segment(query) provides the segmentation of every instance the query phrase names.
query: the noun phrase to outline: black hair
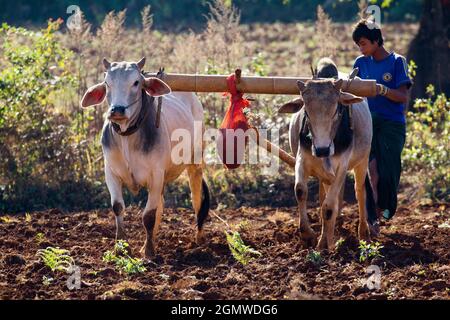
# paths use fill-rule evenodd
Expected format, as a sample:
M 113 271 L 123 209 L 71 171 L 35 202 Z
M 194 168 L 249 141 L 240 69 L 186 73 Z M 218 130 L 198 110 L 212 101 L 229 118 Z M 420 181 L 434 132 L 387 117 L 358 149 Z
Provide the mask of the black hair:
M 352 36 L 353 40 L 357 45 L 361 38 L 365 38 L 371 41 L 372 43 L 376 41 L 380 47 L 384 44 L 384 42 L 380 27 L 375 23 L 365 19 L 362 19 L 354 26 Z M 373 28 L 368 28 L 370 24 Z

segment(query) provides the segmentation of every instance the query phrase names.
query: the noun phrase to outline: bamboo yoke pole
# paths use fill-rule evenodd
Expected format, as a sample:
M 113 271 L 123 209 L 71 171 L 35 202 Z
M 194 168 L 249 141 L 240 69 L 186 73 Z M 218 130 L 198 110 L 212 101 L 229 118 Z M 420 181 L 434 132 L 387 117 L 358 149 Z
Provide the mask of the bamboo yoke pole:
M 237 85 L 237 89 L 241 92 L 249 94 L 272 94 L 295 95 L 299 95 L 299 91 L 296 80 L 307 81 L 312 79 L 309 77 L 271 77 L 249 76 L 243 76 Z M 172 91 L 205 92 L 227 92 L 228 90 L 226 79 L 228 75 L 213 75 L 191 74 L 178 74 L 164 73 L 161 78 L 165 82 L 171 87 Z M 350 80 L 344 78 L 342 87 L 344 91 L 363 97 L 371 97 L 376 96 L 376 81 L 357 78 Z M 156 76 L 156 73 L 145 73 L 146 76 Z
M 236 78 L 236 88 L 241 92 L 251 94 L 272 94 L 299 95 L 299 90 L 297 84 L 298 79 L 305 82 L 312 79 L 309 77 L 277 77 L 241 76 L 241 69 L 235 70 Z M 227 79 L 227 75 L 178 74 L 172 74 L 164 73 L 158 76 L 171 87 L 171 91 L 204 92 L 228 92 Z M 376 96 L 376 80 L 368 80 L 357 78 L 343 79 L 342 90 L 362 97 L 371 97 Z M 265 149 L 270 153 L 277 156 L 291 167 L 295 167 L 295 158 L 266 139 L 261 140 L 257 128 L 250 126 L 256 133 L 256 141 L 259 146 Z M 145 73 L 145 76 L 157 76 L 157 74 Z

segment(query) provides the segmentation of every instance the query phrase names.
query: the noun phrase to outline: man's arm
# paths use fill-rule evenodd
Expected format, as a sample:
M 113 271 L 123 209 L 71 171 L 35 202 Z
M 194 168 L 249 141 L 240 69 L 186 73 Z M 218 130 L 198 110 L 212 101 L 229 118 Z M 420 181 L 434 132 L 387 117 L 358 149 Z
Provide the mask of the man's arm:
M 412 84 L 412 82 L 408 74 L 408 69 L 407 65 L 406 60 L 403 56 L 398 56 L 395 61 L 394 76 L 395 81 L 394 88 L 388 88 L 381 84 L 377 85 L 377 94 L 384 96 L 390 100 L 394 102 L 406 104 L 408 101 L 408 91 Z

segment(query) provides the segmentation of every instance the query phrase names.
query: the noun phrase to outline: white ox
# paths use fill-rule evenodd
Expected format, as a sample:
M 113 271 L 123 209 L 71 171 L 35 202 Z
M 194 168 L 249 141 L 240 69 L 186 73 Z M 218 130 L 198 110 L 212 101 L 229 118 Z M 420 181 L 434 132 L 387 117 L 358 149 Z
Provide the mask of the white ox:
M 197 220 L 197 244 L 203 241 L 203 225 L 209 210 L 209 190 L 202 176 L 202 165 L 194 162 L 177 164 L 172 161 L 171 154 L 176 142 L 171 141 L 171 135 L 175 130 L 180 129 L 194 137 L 194 122 L 203 122 L 203 108 L 195 93 L 171 93 L 169 86 L 158 78 L 144 76 L 141 71 L 145 63 L 145 57 L 136 63 L 126 62 L 108 62 L 105 58 L 103 61 L 106 71 L 105 81 L 89 88 L 82 99 L 81 104 L 83 108 L 100 104 L 106 97 L 109 107 L 102 132 L 102 145 L 105 163 L 106 183 L 111 196 L 111 203 L 116 219 L 116 239 L 122 239 L 126 237 L 123 224 L 123 213 L 125 206 L 122 193 L 122 186 L 126 185 L 134 194 L 142 187 L 146 187 L 149 191 L 146 205 L 141 218 L 146 231 L 146 241 L 142 250 L 145 258 L 151 258 L 155 253 L 155 238 L 161 219 L 163 208 L 163 193 L 165 185 L 179 177 L 183 171 L 187 170 L 190 185 L 192 201 Z M 156 104 L 154 99 L 164 95 L 159 127 L 156 126 Z M 202 151 L 201 140 L 190 139 L 193 158 L 198 149 L 195 144 L 200 143 L 200 152 Z

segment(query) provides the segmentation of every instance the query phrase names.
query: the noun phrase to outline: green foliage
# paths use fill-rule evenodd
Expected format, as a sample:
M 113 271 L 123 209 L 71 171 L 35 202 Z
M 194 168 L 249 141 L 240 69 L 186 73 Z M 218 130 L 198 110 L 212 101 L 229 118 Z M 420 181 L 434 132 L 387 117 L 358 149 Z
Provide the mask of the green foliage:
M 54 65 L 61 67 L 65 66 L 66 53 L 54 39 L 52 34 L 58 29 L 58 23 L 49 23 L 48 28 L 40 33 L 36 33 L 20 28 L 14 28 L 4 24 L 0 30 L 5 39 L 3 46 L 4 55 L 7 65 L 0 74 L 0 100 L 1 104 L 0 113 L 0 144 L 2 145 L 3 167 L 1 172 L 2 180 L 18 176 L 24 178 L 32 176 L 38 161 L 51 161 L 64 150 L 53 148 L 59 145 L 63 145 L 64 133 L 64 126 L 59 127 L 49 115 L 48 97 L 51 91 L 55 90 L 68 83 L 63 79 L 54 77 L 50 72 L 50 67 Z M 55 144 L 51 138 L 57 140 Z M 26 43 L 20 43 L 21 39 Z
M 448 169 L 450 166 L 450 159 L 449 155 L 450 145 L 450 102 L 444 93 L 435 96 L 434 87 L 430 85 L 427 89 L 428 99 L 417 99 L 413 107 L 414 112 L 410 111 L 408 114 L 408 121 L 407 140 L 403 155 L 404 165 L 411 172 L 420 173 L 422 176 L 421 180 L 426 182 L 425 186 L 428 194 L 431 199 L 436 200 L 450 201 L 450 172 Z
M 38 250 L 37 255 L 47 267 L 51 269 L 52 272 L 59 271 L 66 271 L 74 264 L 74 260 L 70 256 L 68 251 L 64 249 L 60 249 L 59 247 L 53 248 L 55 247 L 47 247 L 46 249 L 42 249 Z
M 309 262 L 313 263 L 314 265 L 318 265 L 322 264 L 323 261 L 323 257 L 322 257 L 320 252 L 315 250 L 311 250 L 306 257 L 306 260 Z
M 244 265 L 248 264 L 252 260 L 253 260 L 255 256 L 261 256 L 262 254 L 249 246 L 245 245 L 238 231 L 224 231 L 227 241 L 228 245 L 233 256 L 237 261 Z
M 414 60 L 410 60 L 408 66 L 408 76 L 412 79 L 414 79 L 416 75 L 416 72 L 417 66 Z
M 76 86 L 77 80 L 70 72 L 73 55 L 71 51 L 63 47 L 55 35 L 62 21 L 50 22 L 48 27 L 38 32 L 12 27 L 4 23 L 0 29 L 0 35 L 3 39 L 3 58 L 1 62 L 0 83 L 0 153 L 2 160 L 0 164 L 0 210 L 7 210 L 11 212 L 32 209 L 39 209 L 39 207 L 29 206 L 29 202 L 41 201 L 47 205 L 62 203 L 58 197 L 63 192 L 72 193 L 61 186 L 66 181 L 72 186 L 77 183 L 86 183 L 86 174 L 93 176 L 95 171 L 100 172 L 101 162 L 96 170 L 92 167 L 93 154 L 99 154 L 99 144 L 88 143 L 89 113 L 83 117 L 82 111 L 62 113 L 51 99 L 69 88 Z M 85 162 L 91 166 L 84 168 Z M 54 188 L 56 192 L 49 191 Z M 83 202 L 78 197 L 78 202 Z
M 129 244 L 123 240 L 118 240 L 115 245 L 114 250 L 110 251 L 106 251 L 103 256 L 103 262 L 114 263 L 116 267 L 121 274 L 123 272 L 128 275 L 145 272 L 146 268 L 142 259 L 133 258 L 128 254 L 129 250 Z
M 383 246 L 378 242 L 367 243 L 366 241 L 362 240 L 361 239 L 359 243 L 360 255 L 359 260 L 360 262 L 364 262 L 372 259 L 378 257 L 383 257 L 380 252 L 380 250 L 385 246 Z

